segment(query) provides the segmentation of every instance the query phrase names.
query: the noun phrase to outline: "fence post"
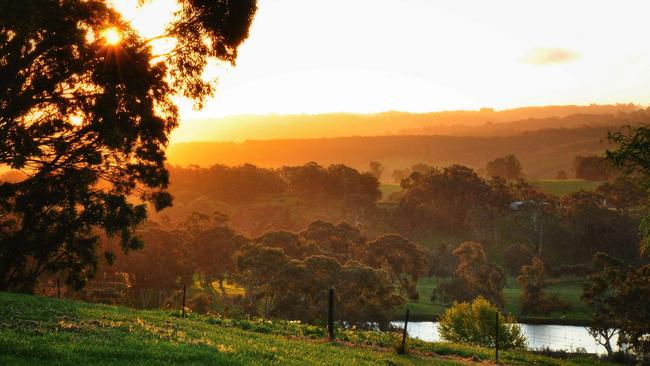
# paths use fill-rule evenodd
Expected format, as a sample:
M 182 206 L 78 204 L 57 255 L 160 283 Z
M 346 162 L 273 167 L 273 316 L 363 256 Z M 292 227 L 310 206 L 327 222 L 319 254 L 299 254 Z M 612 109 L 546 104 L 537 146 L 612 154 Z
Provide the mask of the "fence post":
M 334 325 L 334 289 L 330 287 L 329 291 L 328 308 L 328 320 L 327 326 L 328 328 L 329 338 L 330 342 L 335 340 Z
M 497 310 L 495 314 L 495 359 L 497 364 L 499 361 L 499 353 L 498 355 L 499 349 L 499 311 Z
M 183 285 L 183 289 L 182 304 L 182 318 L 186 317 L 185 316 L 185 312 L 186 292 L 186 285 Z
M 407 352 L 406 346 L 407 332 L 408 323 L 409 319 L 410 311 L 408 308 L 406 311 L 405 321 L 404 324 L 402 341 L 400 350 L 399 354 L 406 354 Z
M 61 298 L 60 283 L 60 278 L 57 277 L 57 298 L 59 299 Z

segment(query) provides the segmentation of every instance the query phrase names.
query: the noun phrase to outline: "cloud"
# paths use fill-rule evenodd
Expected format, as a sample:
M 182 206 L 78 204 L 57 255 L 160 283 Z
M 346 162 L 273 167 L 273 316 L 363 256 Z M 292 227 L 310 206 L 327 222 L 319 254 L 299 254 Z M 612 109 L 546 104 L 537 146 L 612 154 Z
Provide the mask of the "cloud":
M 532 50 L 522 57 L 521 62 L 533 65 L 542 65 L 559 64 L 571 62 L 578 58 L 578 54 L 569 49 L 550 47 L 548 48 L 537 48 Z

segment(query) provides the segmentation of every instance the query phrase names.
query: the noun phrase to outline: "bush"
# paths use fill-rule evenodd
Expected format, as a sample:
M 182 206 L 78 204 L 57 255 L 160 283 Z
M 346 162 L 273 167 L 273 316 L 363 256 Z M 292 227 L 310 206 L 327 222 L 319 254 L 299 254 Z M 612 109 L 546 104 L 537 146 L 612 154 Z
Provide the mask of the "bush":
M 472 302 L 455 303 L 452 307 L 448 308 L 440 319 L 439 324 L 439 333 L 444 340 L 457 343 L 463 343 L 491 348 L 495 347 L 495 319 L 498 308 L 480 296 Z M 499 314 L 499 344 L 502 349 L 526 349 L 526 340 L 522 333 L 520 326 L 514 322 L 517 321 L 512 317 Z
M 200 314 L 206 314 L 210 311 L 211 305 L 214 302 L 211 296 L 205 293 L 199 293 L 190 300 L 190 307 L 192 311 Z

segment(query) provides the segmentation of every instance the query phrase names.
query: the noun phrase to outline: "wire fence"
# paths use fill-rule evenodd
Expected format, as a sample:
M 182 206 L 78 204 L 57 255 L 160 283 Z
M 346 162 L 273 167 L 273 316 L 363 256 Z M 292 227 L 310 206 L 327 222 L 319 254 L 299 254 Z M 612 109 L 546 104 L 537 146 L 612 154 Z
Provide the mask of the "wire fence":
M 605 354 L 605 348 L 597 342 L 588 332 L 587 328 L 582 326 L 560 325 L 543 325 L 519 324 L 527 343 L 528 349 L 532 351 L 544 351 L 578 353 Z M 409 320 L 405 332 L 399 334 L 404 336 L 400 352 L 408 352 L 407 338 L 413 338 L 429 342 L 444 342 L 439 333 L 437 322 L 429 321 L 415 321 Z M 334 329 L 336 316 L 334 312 L 335 304 L 331 303 L 334 299 L 333 290 L 329 290 L 328 307 L 327 332 L 329 340 L 334 340 Z M 108 281 L 94 281 L 93 285 L 87 291 L 98 293 L 110 292 L 119 289 L 124 283 Z M 185 310 L 187 306 L 185 294 L 186 290 L 184 286 L 178 290 L 182 297 L 177 300 L 181 316 L 185 316 Z M 58 278 L 53 285 L 54 289 L 48 296 L 59 297 L 67 297 Z M 405 319 L 390 322 L 391 326 L 399 330 L 404 330 Z M 617 338 L 615 335 L 610 341 L 616 351 Z

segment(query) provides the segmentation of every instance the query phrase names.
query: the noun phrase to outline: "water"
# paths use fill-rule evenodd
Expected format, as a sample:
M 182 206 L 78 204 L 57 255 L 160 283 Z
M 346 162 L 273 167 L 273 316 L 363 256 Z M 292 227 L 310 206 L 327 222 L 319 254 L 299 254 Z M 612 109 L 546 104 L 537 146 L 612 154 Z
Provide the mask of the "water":
M 528 343 L 528 349 L 533 350 L 548 349 L 556 351 L 582 352 L 604 354 L 606 352 L 604 347 L 595 342 L 594 338 L 590 336 L 586 328 L 579 326 L 553 325 L 540 325 L 520 324 Z M 408 333 L 410 337 L 432 342 L 441 342 L 438 332 L 438 322 L 409 322 L 408 327 Z M 390 323 L 397 327 L 403 327 L 404 322 L 395 321 Z M 616 335 L 612 340 L 612 345 L 616 350 Z

